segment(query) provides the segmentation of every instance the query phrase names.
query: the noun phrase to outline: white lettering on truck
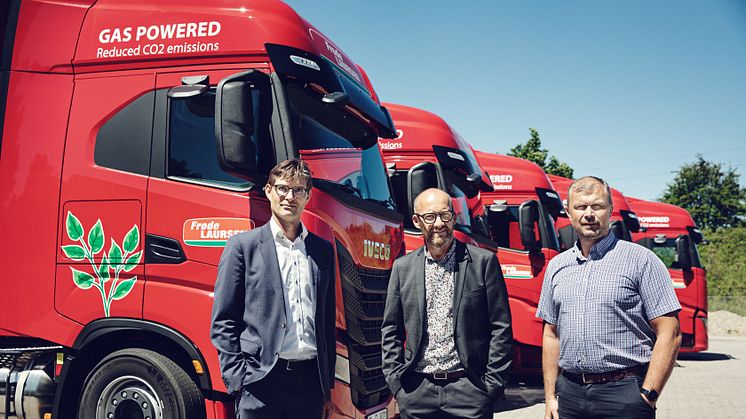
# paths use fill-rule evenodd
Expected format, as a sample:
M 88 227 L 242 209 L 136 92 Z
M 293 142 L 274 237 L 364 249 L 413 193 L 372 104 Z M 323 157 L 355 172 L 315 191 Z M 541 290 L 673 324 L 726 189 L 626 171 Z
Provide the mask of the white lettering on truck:
M 104 28 L 99 32 L 98 41 L 105 46 L 97 48 L 96 58 L 134 57 L 142 55 L 153 55 L 219 51 L 219 42 L 202 42 L 208 38 L 213 38 L 220 34 L 222 27 L 219 21 L 204 21 L 202 22 L 189 22 L 132 27 Z M 170 41 L 179 39 L 187 40 L 181 44 L 159 43 L 145 43 L 149 41 Z M 126 43 L 131 41 L 142 42 L 136 45 L 118 46 L 119 43 Z

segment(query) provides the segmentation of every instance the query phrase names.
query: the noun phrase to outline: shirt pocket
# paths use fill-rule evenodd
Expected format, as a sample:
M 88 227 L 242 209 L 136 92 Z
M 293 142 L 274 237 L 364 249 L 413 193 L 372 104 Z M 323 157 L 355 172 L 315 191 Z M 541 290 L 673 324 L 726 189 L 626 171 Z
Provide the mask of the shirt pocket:
M 593 275 L 589 278 L 588 292 L 587 295 L 589 300 L 596 302 L 599 306 L 615 310 L 630 311 L 639 305 L 640 299 L 634 279 L 627 274 L 629 273 L 619 270 L 601 272 Z

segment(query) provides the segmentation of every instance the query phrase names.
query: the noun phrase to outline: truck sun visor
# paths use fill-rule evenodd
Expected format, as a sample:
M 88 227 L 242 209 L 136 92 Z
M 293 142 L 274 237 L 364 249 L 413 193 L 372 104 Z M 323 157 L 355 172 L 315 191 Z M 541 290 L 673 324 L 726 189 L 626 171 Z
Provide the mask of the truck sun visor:
M 349 105 L 371 120 L 376 126 L 379 136 L 385 138 L 396 138 L 396 133 L 393 122 L 387 110 L 372 98 L 365 87 L 361 86 L 342 71 L 337 70 L 334 65 L 325 58 L 303 50 L 282 45 L 267 43 L 265 47 L 276 72 L 282 76 L 289 77 L 320 85 L 328 92 L 345 94 L 349 99 Z

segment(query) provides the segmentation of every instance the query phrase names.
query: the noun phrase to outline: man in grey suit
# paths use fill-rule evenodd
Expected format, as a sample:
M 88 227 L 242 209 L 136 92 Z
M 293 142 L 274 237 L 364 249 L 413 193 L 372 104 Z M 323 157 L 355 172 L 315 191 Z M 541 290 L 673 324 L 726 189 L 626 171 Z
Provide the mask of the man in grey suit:
M 331 400 L 336 357 L 335 342 L 335 264 L 331 244 L 307 230 L 299 220 L 311 193 L 311 174 L 306 164 L 295 158 L 280 163 L 271 170 L 268 182 L 264 190 L 271 204 L 272 217 L 267 225 L 232 237 L 228 240 L 219 264 L 212 314 L 211 340 L 218 351 L 222 375 L 228 391 L 236 396 L 236 414 L 238 418 L 314 418 L 329 417 L 333 411 Z
M 512 362 L 512 340 L 511 321 L 506 288 L 498 261 L 494 253 L 455 240 L 453 236 L 455 217 L 449 195 L 439 189 L 428 189 L 417 197 L 414 204 L 413 222 L 422 232 L 426 245 L 395 261 L 389 283 L 382 327 L 383 369 L 388 386 L 396 398 L 403 418 L 461 417 L 476 418 L 492 418 L 492 402 L 502 396 Z

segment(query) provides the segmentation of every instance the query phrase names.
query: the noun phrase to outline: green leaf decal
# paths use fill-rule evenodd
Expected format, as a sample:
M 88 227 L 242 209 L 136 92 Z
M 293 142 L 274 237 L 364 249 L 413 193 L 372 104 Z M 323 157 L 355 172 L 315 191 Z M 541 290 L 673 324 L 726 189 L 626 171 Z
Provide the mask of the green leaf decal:
M 104 234 L 102 224 L 99 218 L 88 235 L 88 243 L 91 249 L 91 254 L 96 254 L 100 252 L 103 247 L 104 243 Z
M 107 257 L 104 254 L 101 264 L 98 269 L 98 274 L 102 281 L 105 282 L 109 280 L 110 276 L 109 269 L 109 265 Z
M 67 234 L 70 239 L 74 241 L 79 240 L 83 236 L 84 232 L 82 225 L 78 219 L 69 211 L 68 212 L 66 222 L 66 226 Z
M 133 287 L 137 277 L 132 278 L 121 282 L 117 285 L 114 295 L 112 296 L 112 300 L 119 300 L 123 298 L 129 294 Z
M 134 251 L 138 247 L 139 241 L 139 231 L 137 225 L 134 225 L 130 231 L 126 235 L 123 242 L 123 248 L 125 252 L 129 253 Z
M 77 286 L 82 289 L 87 289 L 92 287 L 95 280 L 93 276 L 85 272 L 77 270 L 71 267 L 72 272 L 73 276 L 73 280 L 76 285 Z
M 62 246 L 62 250 L 67 257 L 75 261 L 82 261 L 85 257 L 85 250 L 81 246 L 75 245 L 65 245 L 67 246 Z
M 112 239 L 111 242 L 111 246 L 109 252 L 109 264 L 115 267 L 121 264 L 123 255 L 122 256 L 122 251 L 118 244 Z
M 126 259 L 123 269 L 128 272 L 135 268 L 139 262 L 141 258 L 142 252 L 137 252 Z

